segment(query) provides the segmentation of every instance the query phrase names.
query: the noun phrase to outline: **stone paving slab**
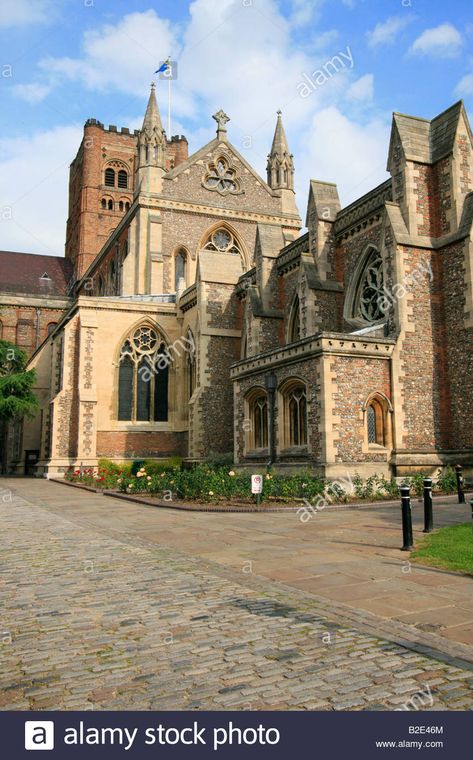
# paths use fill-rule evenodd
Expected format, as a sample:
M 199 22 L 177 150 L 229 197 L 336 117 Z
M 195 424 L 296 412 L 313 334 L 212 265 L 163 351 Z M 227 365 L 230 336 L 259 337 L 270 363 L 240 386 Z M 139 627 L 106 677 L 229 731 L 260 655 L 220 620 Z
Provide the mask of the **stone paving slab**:
M 0 578 L 0 709 L 100 709 L 325 709 L 329 710 L 400 709 L 416 694 L 424 694 L 423 708 L 459 710 L 473 709 L 473 670 L 464 664 L 421 654 L 354 625 L 332 619 L 322 604 L 294 589 L 262 579 L 246 579 L 228 568 L 217 574 L 216 566 L 179 550 L 133 539 L 116 529 L 121 517 L 116 515 L 108 532 L 69 515 L 66 505 L 62 515 L 49 511 L 48 494 L 54 486 L 44 483 L 41 500 L 29 500 L 14 494 L 5 502 L 0 492 L 2 574 Z M 80 493 L 81 499 L 104 498 Z
M 22 479 L 6 481 L 22 495 L 37 501 L 47 494 L 47 508 L 62 514 L 66 503 L 69 515 L 75 519 L 87 518 L 97 528 L 109 531 L 111 515 L 118 533 L 177 549 L 233 569 L 239 574 L 249 572 L 276 581 L 329 601 L 349 605 L 355 609 L 414 626 L 420 632 L 434 632 L 451 642 L 470 647 L 473 658 L 473 578 L 410 563 L 409 554 L 400 550 L 401 540 L 400 508 L 383 504 L 368 510 L 324 510 L 307 523 L 302 523 L 296 514 L 259 515 L 253 514 L 214 514 L 183 512 L 154 508 L 93 494 L 47 481 Z M 434 503 L 434 524 L 438 527 L 471 520 L 469 505 L 458 505 L 453 497 L 446 497 L 445 503 Z M 413 500 L 414 540 L 422 539 L 423 509 L 421 501 Z M 445 608 L 439 617 L 439 608 Z

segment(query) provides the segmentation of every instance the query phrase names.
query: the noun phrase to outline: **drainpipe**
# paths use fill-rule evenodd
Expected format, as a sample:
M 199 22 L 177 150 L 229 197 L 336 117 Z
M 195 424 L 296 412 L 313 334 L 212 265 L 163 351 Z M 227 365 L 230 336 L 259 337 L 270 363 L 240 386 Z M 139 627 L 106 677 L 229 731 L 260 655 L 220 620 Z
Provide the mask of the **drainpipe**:
M 40 342 L 40 323 L 41 309 L 36 307 L 35 312 L 36 310 L 36 326 L 35 345 L 35 349 L 39 348 Z
M 275 457 L 275 394 L 277 386 L 277 378 L 274 372 L 271 371 L 265 375 L 265 384 L 268 397 L 268 437 L 269 459 L 267 466 L 268 468 L 274 463 Z

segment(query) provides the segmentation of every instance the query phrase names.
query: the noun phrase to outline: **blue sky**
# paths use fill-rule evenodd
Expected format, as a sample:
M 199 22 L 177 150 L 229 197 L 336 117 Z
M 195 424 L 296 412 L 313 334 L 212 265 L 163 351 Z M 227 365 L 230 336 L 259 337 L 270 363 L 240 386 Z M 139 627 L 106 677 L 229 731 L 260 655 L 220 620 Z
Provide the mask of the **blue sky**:
M 469 112 L 473 106 L 473 21 L 470 0 L 452 0 L 448 3 L 425 0 L 187 0 L 162 0 L 158 2 L 111 0 L 16 0 L 3 9 L 0 19 L 1 52 L 0 57 L 0 248 L 58 255 L 63 253 L 67 204 L 68 166 L 79 145 L 83 123 L 89 116 L 117 126 L 140 126 L 154 69 L 168 53 L 178 61 L 178 79 L 173 85 L 172 133 L 185 133 L 193 151 L 213 137 L 215 125 L 210 115 L 222 106 L 230 116 L 229 138 L 263 176 L 277 111 L 280 107 L 295 160 L 298 205 L 304 218 L 309 178 L 338 182 L 342 203 L 348 203 L 384 179 L 392 110 L 430 118 L 463 96 Z M 166 85 L 158 81 L 158 97 L 165 124 L 167 107 Z

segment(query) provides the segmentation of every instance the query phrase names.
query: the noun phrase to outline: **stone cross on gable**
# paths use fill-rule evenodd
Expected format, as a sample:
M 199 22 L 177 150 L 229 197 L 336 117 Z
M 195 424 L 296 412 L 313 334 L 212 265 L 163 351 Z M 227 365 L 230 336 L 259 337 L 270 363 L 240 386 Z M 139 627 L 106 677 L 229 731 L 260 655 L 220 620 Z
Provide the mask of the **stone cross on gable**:
M 220 133 L 225 133 L 227 132 L 226 128 L 226 124 L 230 119 L 224 111 L 221 109 L 211 117 L 217 122 L 217 136 L 221 137 L 224 136 Z

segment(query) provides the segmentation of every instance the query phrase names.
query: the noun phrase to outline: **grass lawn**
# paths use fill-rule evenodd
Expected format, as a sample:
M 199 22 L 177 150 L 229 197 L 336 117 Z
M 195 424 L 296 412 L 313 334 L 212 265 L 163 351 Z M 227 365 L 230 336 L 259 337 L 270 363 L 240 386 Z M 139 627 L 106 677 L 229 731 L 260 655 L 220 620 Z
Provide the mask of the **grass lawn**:
M 473 527 L 471 523 L 465 523 L 454 526 L 442 528 L 424 537 L 411 555 L 412 559 L 418 563 L 449 570 L 457 571 L 473 575 Z

